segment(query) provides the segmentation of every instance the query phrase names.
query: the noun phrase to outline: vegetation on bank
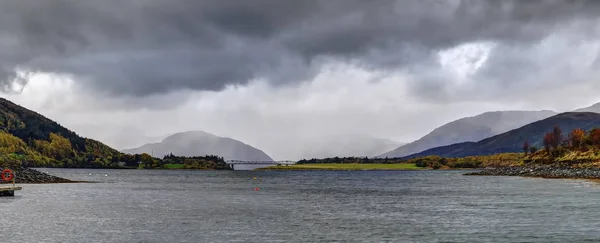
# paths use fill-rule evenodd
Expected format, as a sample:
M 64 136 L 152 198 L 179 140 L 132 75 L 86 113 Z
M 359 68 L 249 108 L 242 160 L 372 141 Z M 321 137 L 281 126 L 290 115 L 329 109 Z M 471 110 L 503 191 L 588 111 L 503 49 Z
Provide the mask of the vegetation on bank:
M 521 165 L 524 158 L 523 153 L 503 153 L 499 154 L 482 156 L 470 156 L 459 158 L 448 158 L 440 156 L 429 156 L 407 160 L 407 162 L 412 163 L 419 167 L 427 167 L 435 169 L 453 169 L 476 168 L 493 167 L 516 166 Z
M 555 126 L 553 130 L 545 134 L 543 141 L 543 148 L 540 149 L 530 146 L 528 141 L 523 142 L 523 150 L 525 154 L 524 164 L 554 164 L 562 166 L 579 167 L 600 167 L 600 128 L 594 128 L 587 131 L 577 128 L 564 136 L 560 126 Z
M 522 145 L 522 153 L 504 153 L 486 156 L 472 156 L 460 158 L 446 158 L 439 156 L 430 156 L 412 159 L 406 162 L 413 162 L 418 166 L 436 168 L 478 168 L 491 167 L 524 166 L 549 165 L 560 167 L 581 168 L 600 168 L 600 128 L 593 128 L 587 131 L 579 128 L 574 129 L 565 136 L 558 125 L 545 134 L 541 143 L 544 147 L 540 148 L 533 145 L 528 141 L 524 141 Z M 534 143 L 540 144 L 539 140 Z
M 478 168 L 490 166 L 505 166 L 514 165 L 523 160 L 524 156 L 523 153 L 502 153 L 488 156 L 472 156 L 457 158 L 448 158 L 440 156 L 428 156 L 410 159 L 394 158 L 375 158 L 347 157 L 339 158 L 339 157 L 319 159 L 302 160 L 298 161 L 296 165 L 326 164 L 332 166 L 342 166 L 345 164 L 375 164 L 376 166 L 383 165 L 399 166 L 412 165 L 422 168 L 426 167 L 436 169 L 449 169 L 472 168 Z
M 256 169 L 259 170 L 416 170 L 424 168 L 418 167 L 414 164 L 409 164 L 405 163 L 399 164 L 378 164 L 372 163 L 368 164 L 354 163 L 339 163 L 317 164 L 314 163 L 310 164 L 298 164 L 286 166 L 282 165 Z
M 209 169 L 226 170 L 231 168 L 227 165 L 222 157 L 212 155 L 187 157 L 185 156 L 176 156 L 171 153 L 171 154 L 164 156 L 163 159 L 158 161 L 159 164 L 152 168 L 177 169 Z
M 357 157 L 332 157 L 334 158 L 329 158 L 315 159 L 317 158 L 309 159 L 304 159 L 300 160 L 295 164 L 352 164 L 356 163 L 361 164 L 390 164 L 407 163 L 406 160 L 402 160 L 398 158 L 379 158 Z

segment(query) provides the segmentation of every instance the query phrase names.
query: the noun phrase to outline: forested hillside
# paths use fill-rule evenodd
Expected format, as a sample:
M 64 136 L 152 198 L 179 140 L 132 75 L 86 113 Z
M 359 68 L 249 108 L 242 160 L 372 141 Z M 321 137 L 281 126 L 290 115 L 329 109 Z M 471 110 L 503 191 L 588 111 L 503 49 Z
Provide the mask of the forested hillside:
M 17 105 L 5 99 L 0 98 L 0 125 L 2 129 L 0 133 L 1 146 L 0 151 L 0 157 L 3 162 L 20 163 L 25 166 L 73 167 L 110 167 L 112 163 L 120 162 L 120 152 L 105 145 L 100 142 L 82 137 L 51 120 L 35 112 Z M 128 161 L 133 165 L 133 161 Z

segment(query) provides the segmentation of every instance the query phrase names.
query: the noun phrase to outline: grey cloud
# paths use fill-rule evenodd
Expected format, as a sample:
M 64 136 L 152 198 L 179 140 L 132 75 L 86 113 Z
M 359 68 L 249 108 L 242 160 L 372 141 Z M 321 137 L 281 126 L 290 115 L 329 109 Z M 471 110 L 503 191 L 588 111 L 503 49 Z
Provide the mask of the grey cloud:
M 397 1 L 385 0 L 373 2 L 361 1 L 312 0 L 298 1 L 216 1 L 182 0 L 178 1 L 92 0 L 23 0 L 0 2 L 0 78 L 3 86 L 15 76 L 9 72 L 18 67 L 25 67 L 34 71 L 65 72 L 79 76 L 85 85 L 114 95 L 147 96 L 180 89 L 219 90 L 230 84 L 245 84 L 255 78 L 266 78 L 275 85 L 304 80 L 316 72 L 324 57 L 359 62 L 367 68 L 421 70 L 425 66 L 435 66 L 435 52 L 464 42 L 489 40 L 510 45 L 533 43 L 552 32 L 555 28 L 576 21 L 595 20 L 600 9 L 600 2 L 594 1 Z M 416 91 L 442 82 L 426 77 L 414 85 Z M 498 78 L 505 72 L 501 69 L 487 71 L 487 75 Z
M 27 79 L 26 79 L 12 70 L 7 70 L 1 67 L 0 68 L 0 77 L 4 77 L 4 79 L 0 79 L 0 91 L 4 92 L 5 93 L 17 93 L 21 92 L 24 87 L 27 83 Z

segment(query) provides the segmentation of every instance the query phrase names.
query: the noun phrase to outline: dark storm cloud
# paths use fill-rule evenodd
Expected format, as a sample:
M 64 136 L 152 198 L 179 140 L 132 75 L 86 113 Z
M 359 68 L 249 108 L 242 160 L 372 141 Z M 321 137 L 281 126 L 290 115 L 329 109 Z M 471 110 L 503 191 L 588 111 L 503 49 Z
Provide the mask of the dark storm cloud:
M 310 76 L 317 69 L 322 57 L 358 62 L 365 67 L 378 69 L 417 68 L 431 63 L 436 51 L 465 42 L 487 40 L 515 45 L 537 41 L 565 23 L 595 18 L 600 10 L 598 1 L 444 1 L 438 0 L 392 1 L 310 0 L 296 1 L 262 0 L 248 1 L 154 0 L 150 1 L 134 0 L 11 0 L 0 2 L 0 73 L 3 87 L 14 75 L 11 71 L 18 67 L 36 71 L 65 72 L 79 76 L 84 84 L 117 95 L 145 96 L 179 89 L 218 90 L 229 84 L 244 84 L 255 78 L 266 78 L 275 84 L 294 82 Z M 417 89 L 431 87 L 431 78 L 425 78 Z

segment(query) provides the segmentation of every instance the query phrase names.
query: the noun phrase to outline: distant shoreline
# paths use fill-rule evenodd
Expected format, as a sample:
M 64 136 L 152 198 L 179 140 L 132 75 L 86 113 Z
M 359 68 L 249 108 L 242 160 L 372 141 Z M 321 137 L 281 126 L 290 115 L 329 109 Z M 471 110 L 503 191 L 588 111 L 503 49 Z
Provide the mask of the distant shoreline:
M 428 170 L 430 168 L 418 167 L 414 164 L 405 163 L 389 164 L 372 164 L 350 163 L 321 163 L 317 164 L 299 164 L 284 166 L 271 166 L 263 168 L 258 168 L 254 171 L 346 171 L 350 170 L 355 171 L 397 171 L 420 170 Z

